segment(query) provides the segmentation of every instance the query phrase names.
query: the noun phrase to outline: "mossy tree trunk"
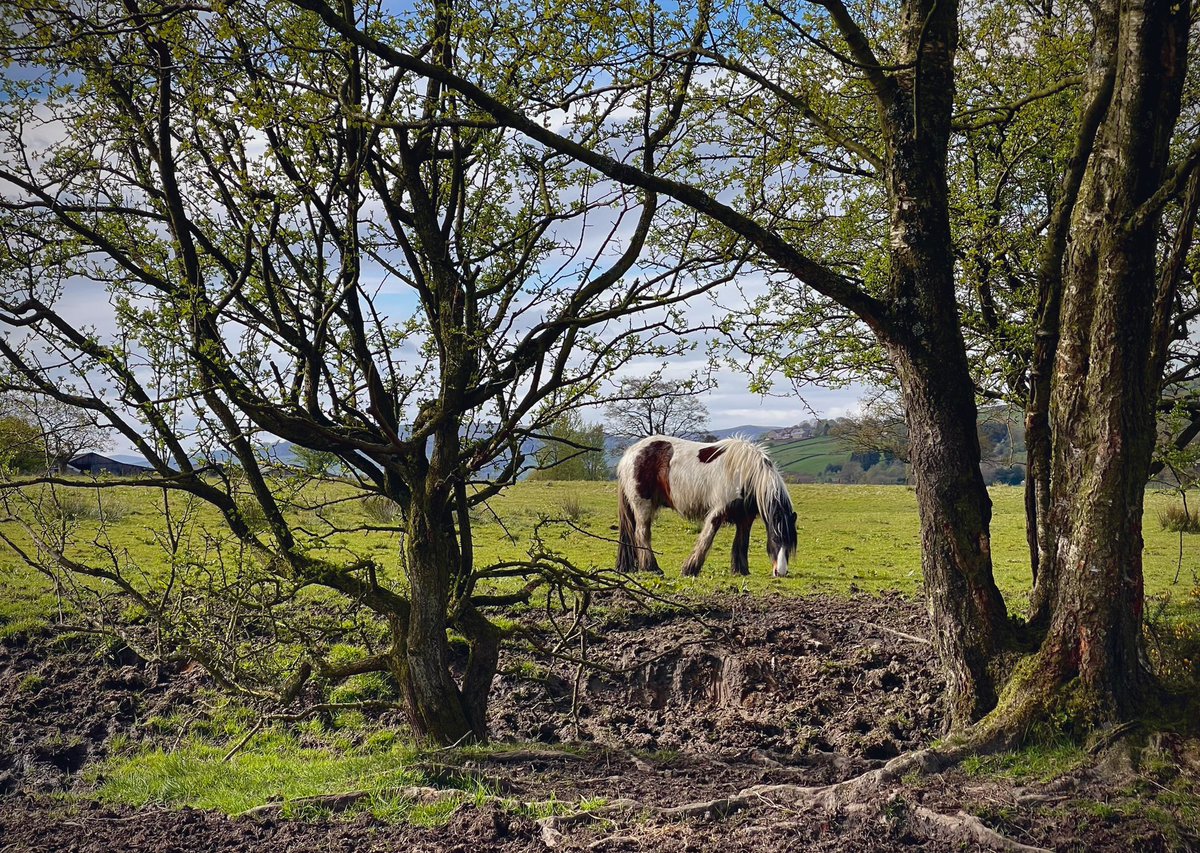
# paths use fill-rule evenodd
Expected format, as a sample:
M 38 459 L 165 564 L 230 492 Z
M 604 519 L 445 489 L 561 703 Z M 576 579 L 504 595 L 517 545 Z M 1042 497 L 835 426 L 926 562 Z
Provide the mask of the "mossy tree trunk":
M 1043 544 L 1034 605 L 1048 626 L 1040 650 L 1008 686 L 1012 708 L 1001 708 L 996 722 L 1017 728 L 1058 708 L 1088 727 L 1132 716 L 1151 681 L 1142 648 L 1143 588 L 1142 559 L 1143 500 L 1155 438 L 1155 412 L 1176 286 L 1172 276 L 1156 273 L 1156 253 L 1161 195 L 1187 58 L 1188 4 L 1156 0 L 1107 0 L 1097 8 L 1100 47 L 1113 62 L 1111 96 L 1096 135 L 1070 219 L 1063 260 L 1061 304 L 1048 413 L 1051 446 L 1047 527 L 1055 541 Z

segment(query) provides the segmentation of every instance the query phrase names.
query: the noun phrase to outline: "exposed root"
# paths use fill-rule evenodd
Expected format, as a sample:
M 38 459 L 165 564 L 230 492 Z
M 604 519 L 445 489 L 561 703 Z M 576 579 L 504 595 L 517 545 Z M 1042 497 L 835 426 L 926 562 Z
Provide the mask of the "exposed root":
M 275 801 L 251 808 L 237 815 L 237 817 L 254 818 L 275 815 L 286 807 L 307 806 L 327 809 L 331 811 L 343 811 L 378 792 L 357 790 L 330 794 L 309 796 L 296 798 L 284 801 Z M 388 795 L 427 804 L 454 798 L 461 795 L 461 791 L 423 786 L 407 786 L 386 791 Z
M 660 810 L 659 813 L 667 817 L 689 817 L 707 814 L 722 815 L 766 802 L 810 809 L 823 809 L 830 812 L 845 808 L 849 804 L 873 798 L 879 791 L 893 784 L 909 772 L 936 773 L 964 757 L 960 752 L 925 749 L 899 756 L 889 761 L 882 767 L 845 781 L 821 786 L 775 785 L 760 785 L 747 788 L 733 796 L 691 803 Z
M 543 843 L 550 849 L 558 848 L 566 839 L 562 830 L 577 824 L 596 821 L 606 821 L 613 823 L 609 816 L 625 812 L 644 810 L 644 806 L 635 800 L 619 799 L 610 802 L 600 809 L 581 811 L 563 815 L 554 815 L 538 819 L 537 823 Z
M 925 749 L 897 757 L 881 767 L 845 781 L 823 786 L 803 786 L 788 784 L 757 785 L 744 789 L 733 795 L 664 808 L 652 808 L 630 801 L 621 801 L 600 812 L 550 818 L 541 820 L 543 841 L 551 848 L 560 846 L 564 839 L 561 829 L 572 823 L 620 811 L 641 811 L 664 819 L 720 818 L 744 809 L 765 805 L 785 809 L 803 811 L 821 810 L 854 819 L 866 819 L 872 811 L 870 803 L 882 801 L 909 773 L 933 774 L 957 763 L 974 751 L 965 745 L 941 749 Z M 921 805 L 909 812 L 912 822 L 930 836 L 1004 853 L 1049 853 L 1042 848 L 1021 844 L 987 827 L 980 819 L 961 811 L 953 815 L 941 814 Z
M 966 844 L 974 848 L 980 847 L 1004 853 L 1053 853 L 1046 848 L 1026 845 L 1004 836 L 988 827 L 978 818 L 960 810 L 957 814 L 951 815 L 936 812 L 923 806 L 919 806 L 911 812 L 911 817 L 914 822 L 922 824 L 927 834 L 953 842 Z
M 908 641 L 929 646 L 933 643 L 927 638 L 898 630 L 882 625 L 876 623 L 863 621 L 861 624 L 878 632 L 886 633 Z
M 564 762 L 578 762 L 582 757 L 563 750 L 539 749 L 521 749 L 519 750 L 501 750 L 487 753 L 483 760 L 488 763 L 513 763 Z

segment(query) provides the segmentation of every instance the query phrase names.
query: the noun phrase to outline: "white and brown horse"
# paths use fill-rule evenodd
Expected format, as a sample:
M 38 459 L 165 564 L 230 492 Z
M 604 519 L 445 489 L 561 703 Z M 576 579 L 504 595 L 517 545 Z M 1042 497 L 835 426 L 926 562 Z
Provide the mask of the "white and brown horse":
M 682 575 L 698 575 L 719 529 L 726 521 L 736 524 L 731 567 L 732 573 L 749 574 L 748 553 L 751 527 L 756 516 L 762 515 L 767 533 L 767 548 L 775 576 L 785 576 L 796 545 L 796 517 L 786 486 L 773 462 L 761 447 L 737 437 L 707 444 L 661 435 L 644 438 L 629 447 L 618 464 L 619 528 L 618 570 L 626 573 L 637 570 L 661 573 L 651 546 L 651 523 L 659 507 L 669 507 L 690 520 L 703 522 L 703 527 L 692 554 L 682 567 Z

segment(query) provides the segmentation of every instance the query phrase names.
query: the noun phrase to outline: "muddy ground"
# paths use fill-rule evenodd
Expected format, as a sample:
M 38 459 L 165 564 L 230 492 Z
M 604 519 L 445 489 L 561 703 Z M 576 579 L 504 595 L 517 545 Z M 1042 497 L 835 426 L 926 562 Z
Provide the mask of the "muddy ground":
M 518 801 L 599 799 L 625 804 L 602 815 L 544 825 L 495 805 L 460 808 L 445 827 L 430 829 L 383 823 L 367 815 L 310 821 L 283 820 L 274 815 L 235 819 L 207 811 L 102 806 L 90 800 L 84 767 L 105 757 L 114 738 L 141 740 L 157 737 L 140 724 L 153 714 L 200 715 L 196 692 L 207 683 L 198 667 L 149 665 L 127 652 L 99 650 L 95 643 L 60 637 L 12 638 L 0 647 L 0 851 L 371 851 L 597 850 L 602 851 L 958 850 L 1021 845 L 1059 850 L 1200 850 L 1200 817 L 1183 794 L 1200 798 L 1200 742 L 1161 735 L 1150 744 L 1112 748 L 1067 775 L 1047 782 L 1021 782 L 956 769 L 934 776 L 910 774 L 850 807 L 827 810 L 797 806 L 794 797 L 767 792 L 729 810 L 718 804 L 680 816 L 663 812 L 671 807 L 726 798 L 757 785 L 817 786 L 849 779 L 932 742 L 942 733 L 941 690 L 922 607 L 899 597 L 760 599 L 731 596 L 705 603 L 696 616 L 676 612 L 627 614 L 596 625 L 588 653 L 604 665 L 604 672 L 507 659 L 490 708 L 495 738 L 525 745 L 518 751 L 481 759 L 447 754 L 446 761 Z M 574 744 L 570 753 L 538 746 Z

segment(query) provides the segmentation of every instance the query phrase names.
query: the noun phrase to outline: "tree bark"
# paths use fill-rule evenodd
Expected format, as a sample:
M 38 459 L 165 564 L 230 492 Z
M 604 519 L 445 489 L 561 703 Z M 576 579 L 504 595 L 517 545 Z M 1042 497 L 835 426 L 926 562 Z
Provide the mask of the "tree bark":
M 451 673 L 447 628 L 447 611 L 452 573 L 459 563 L 459 552 L 448 511 L 432 513 L 415 495 L 410 507 L 404 550 L 411 600 L 410 617 L 396 675 L 402 686 L 411 726 L 417 735 L 445 744 L 475 739 L 486 740 L 486 731 L 478 731 L 473 727 L 461 693 Z
M 1034 661 L 1008 688 L 1015 703 L 1034 716 L 1062 707 L 1084 727 L 1132 716 L 1151 679 L 1144 662 L 1141 633 L 1143 612 L 1142 529 L 1143 500 L 1155 435 L 1155 412 L 1160 380 L 1152 355 L 1166 329 L 1155 328 L 1156 307 L 1173 293 L 1157 293 L 1155 269 L 1158 216 L 1134 216 L 1163 181 L 1186 65 L 1189 4 L 1162 0 L 1106 0 L 1098 7 L 1099 29 L 1115 33 L 1116 74 L 1111 102 L 1097 137 L 1072 214 L 1064 267 L 1061 315 L 1049 411 L 1052 446 L 1048 521 L 1056 540 L 1039 578 L 1050 604 L 1048 632 Z
M 995 705 L 998 674 L 991 668 L 995 658 L 1007 643 L 1009 624 L 1005 605 L 992 576 L 990 525 L 992 505 L 980 472 L 975 400 L 952 375 L 944 378 L 928 364 L 913 364 L 911 351 L 892 351 L 904 390 L 922 540 L 922 569 L 934 643 L 947 676 L 951 726 L 960 728 L 977 720 Z
M 1092 55 L 1087 74 L 1087 90 L 1074 147 L 1065 167 L 1038 260 L 1038 299 L 1029 369 L 1026 414 L 1027 473 L 1026 486 L 1026 520 L 1033 581 L 1028 622 L 1038 630 L 1044 630 L 1049 621 L 1057 577 L 1055 570 L 1040 571 L 1042 566 L 1053 566 L 1058 541 L 1051 522 L 1052 440 L 1050 410 L 1055 361 L 1062 319 L 1063 269 L 1072 218 L 1100 127 L 1111 103 L 1116 67 L 1117 22 L 1114 16 L 1098 15 L 1092 42 Z
M 414 476 L 404 547 L 404 565 L 409 582 L 411 608 L 406 632 L 395 664 L 397 681 L 402 687 L 410 723 L 416 735 L 444 744 L 487 740 L 486 705 L 498 661 L 499 635 L 494 626 L 466 600 L 451 608 L 451 596 L 471 570 L 459 542 L 469 546 L 470 530 L 455 530 L 455 493 L 448 473 L 458 455 L 458 437 L 454 424 L 438 432 L 428 468 Z M 470 651 L 461 689 L 451 670 L 447 627 L 454 622 L 467 638 Z
M 956 300 L 947 179 L 947 157 L 954 92 L 954 52 L 957 40 L 957 4 L 920 0 L 904 4 L 910 70 L 897 75 L 895 92 L 883 100 L 882 121 L 888 148 L 885 169 L 889 201 L 890 313 L 880 335 L 899 379 L 905 405 L 922 538 L 922 567 L 935 644 L 947 676 L 951 727 L 960 728 L 982 717 L 996 702 L 996 680 L 990 666 L 1009 633 L 1006 607 L 993 579 L 990 543 L 991 502 L 981 474 L 976 402 Z

